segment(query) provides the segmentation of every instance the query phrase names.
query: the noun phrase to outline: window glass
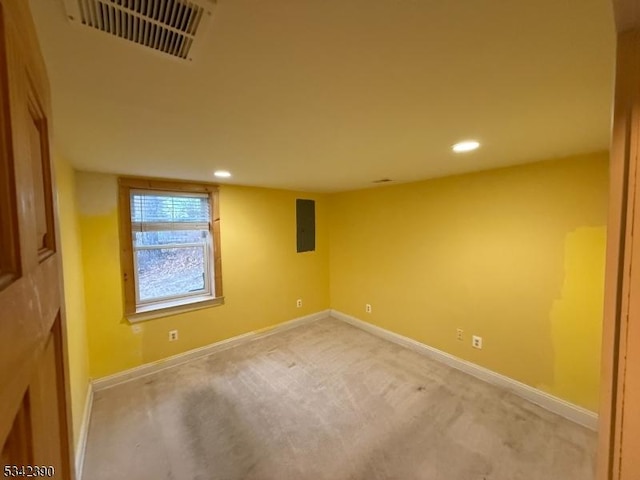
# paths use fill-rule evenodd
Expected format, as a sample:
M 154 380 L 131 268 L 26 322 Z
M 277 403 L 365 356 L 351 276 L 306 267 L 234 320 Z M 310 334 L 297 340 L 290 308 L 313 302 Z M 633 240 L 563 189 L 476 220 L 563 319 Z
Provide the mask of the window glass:
M 157 248 L 137 250 L 136 255 L 139 300 L 144 302 L 172 297 L 206 293 L 206 258 L 204 244 L 200 247 L 172 248 Z
M 134 246 L 148 246 L 172 244 L 178 244 L 201 243 L 206 239 L 206 232 L 202 230 L 183 230 L 179 231 L 156 231 L 134 232 Z

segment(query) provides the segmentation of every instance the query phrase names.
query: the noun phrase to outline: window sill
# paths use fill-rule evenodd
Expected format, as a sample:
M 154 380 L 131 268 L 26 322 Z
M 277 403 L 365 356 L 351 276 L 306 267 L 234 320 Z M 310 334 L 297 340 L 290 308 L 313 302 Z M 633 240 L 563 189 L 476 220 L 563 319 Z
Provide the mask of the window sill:
M 224 297 L 197 297 L 187 300 L 180 300 L 140 307 L 133 313 L 124 315 L 130 323 L 135 323 L 158 318 L 165 317 L 216 306 L 224 304 Z

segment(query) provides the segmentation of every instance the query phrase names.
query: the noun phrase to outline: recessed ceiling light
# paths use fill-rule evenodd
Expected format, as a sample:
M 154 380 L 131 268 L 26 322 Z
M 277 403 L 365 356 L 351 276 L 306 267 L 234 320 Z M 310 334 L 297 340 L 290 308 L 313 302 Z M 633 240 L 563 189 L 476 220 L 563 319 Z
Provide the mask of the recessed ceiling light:
M 214 176 L 220 178 L 227 178 L 231 177 L 231 173 L 229 171 L 223 170 L 219 170 L 214 172 Z
M 452 150 L 457 153 L 466 152 L 472 151 L 480 147 L 480 143 L 471 139 L 467 141 L 463 141 L 456 144 L 452 146 Z

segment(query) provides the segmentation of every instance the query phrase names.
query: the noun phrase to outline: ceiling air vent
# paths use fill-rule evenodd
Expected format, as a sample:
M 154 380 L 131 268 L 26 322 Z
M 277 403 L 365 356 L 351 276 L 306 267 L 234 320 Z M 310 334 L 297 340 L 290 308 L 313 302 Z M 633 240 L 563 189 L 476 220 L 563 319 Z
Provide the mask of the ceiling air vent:
M 181 59 L 191 60 L 195 42 L 202 36 L 202 30 L 211 15 L 215 3 L 211 0 L 64 0 L 68 17 L 72 21 L 126 40 Z

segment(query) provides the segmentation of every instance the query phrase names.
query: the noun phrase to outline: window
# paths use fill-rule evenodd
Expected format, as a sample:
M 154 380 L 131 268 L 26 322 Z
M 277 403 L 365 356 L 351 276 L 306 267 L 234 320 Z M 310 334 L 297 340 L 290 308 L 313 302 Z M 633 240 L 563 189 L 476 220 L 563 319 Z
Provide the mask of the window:
M 187 309 L 200 308 L 221 303 L 222 297 L 219 238 L 219 217 L 217 213 L 217 187 L 213 185 L 198 185 L 187 183 L 125 178 L 121 178 L 120 183 L 122 263 L 125 295 L 125 312 L 130 320 L 145 319 Z

